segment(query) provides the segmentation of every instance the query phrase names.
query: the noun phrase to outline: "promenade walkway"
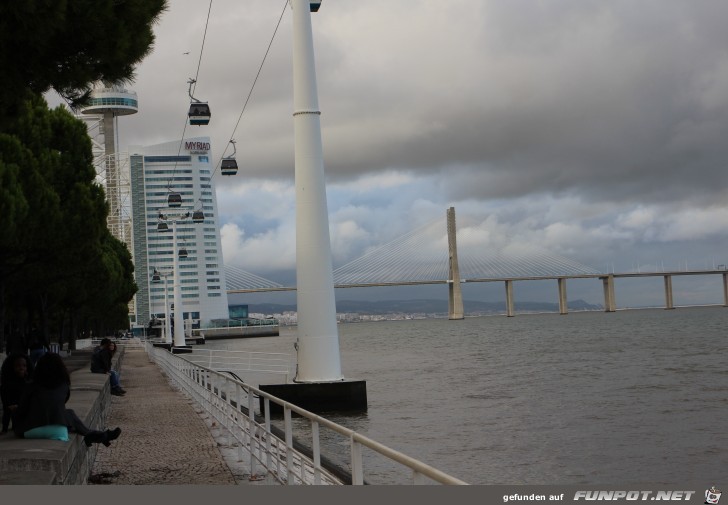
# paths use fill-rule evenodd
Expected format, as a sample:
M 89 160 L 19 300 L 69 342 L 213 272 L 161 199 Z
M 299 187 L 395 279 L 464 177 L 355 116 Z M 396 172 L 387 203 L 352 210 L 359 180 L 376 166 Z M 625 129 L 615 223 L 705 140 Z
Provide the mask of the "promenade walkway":
M 125 352 L 120 382 L 128 393 L 122 397 L 113 396 L 108 425 L 111 430 L 118 425 L 122 430 L 122 435 L 107 448 L 101 444 L 89 483 L 129 485 L 194 484 L 229 485 L 253 483 L 249 479 L 249 473 L 235 465 L 229 466 L 214 435 L 214 427 L 201 416 L 201 410 L 196 408 L 195 403 L 173 387 L 157 365 L 150 361 L 144 349 L 127 348 Z

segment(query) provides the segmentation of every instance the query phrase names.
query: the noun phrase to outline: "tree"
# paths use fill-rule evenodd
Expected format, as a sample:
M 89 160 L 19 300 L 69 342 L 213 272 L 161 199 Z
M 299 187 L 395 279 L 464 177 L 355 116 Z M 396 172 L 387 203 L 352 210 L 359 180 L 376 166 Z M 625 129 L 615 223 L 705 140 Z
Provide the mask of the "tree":
M 0 327 L 4 327 L 4 316 L 9 312 L 13 318 L 40 316 L 32 322 L 40 329 L 44 338 L 48 339 L 51 322 L 65 321 L 65 314 L 83 304 L 101 321 L 123 326 L 128 322 L 120 317 L 135 292 L 130 254 L 124 245 L 112 237 L 106 225 L 108 210 L 102 187 L 95 182 L 91 145 L 84 125 L 61 106 L 51 112 L 40 95 L 21 104 L 18 116 L 9 132 L 0 134 L 0 177 L 9 181 L 11 190 L 0 193 L 0 205 L 15 211 L 16 218 L 2 225 L 7 234 L 0 237 L 0 300 L 10 301 L 0 305 Z M 8 300 L 5 293 L 12 293 L 12 300 Z M 19 326 L 31 327 L 31 322 Z
M 152 27 L 167 6 L 166 0 L 35 0 L 0 3 L 0 177 L 0 351 L 5 341 L 4 329 L 23 327 L 23 318 L 30 320 L 39 312 L 47 332 L 49 321 L 70 307 L 74 291 L 84 288 L 77 283 L 90 270 L 111 284 L 101 284 L 108 291 L 95 297 L 97 311 L 104 311 L 118 320 L 124 297 L 128 302 L 136 289 L 130 276 L 131 263 L 111 240 L 105 222 L 108 211 L 102 188 L 93 182 L 94 170 L 91 161 L 90 141 L 83 125 L 61 108 L 50 112 L 41 94 L 53 88 L 73 106 L 84 104 L 94 83 L 114 84 L 132 80 L 134 68 L 151 49 L 154 38 Z M 7 315 L 15 321 L 8 327 Z
M 73 103 L 83 103 L 94 82 L 120 83 L 132 79 L 134 67 L 148 54 L 154 42 L 153 25 L 167 6 L 166 0 L 37 0 L 33 1 L 0 1 L 0 105 L 0 132 L 11 121 L 20 103 L 28 98 L 27 93 L 42 94 L 52 88 Z

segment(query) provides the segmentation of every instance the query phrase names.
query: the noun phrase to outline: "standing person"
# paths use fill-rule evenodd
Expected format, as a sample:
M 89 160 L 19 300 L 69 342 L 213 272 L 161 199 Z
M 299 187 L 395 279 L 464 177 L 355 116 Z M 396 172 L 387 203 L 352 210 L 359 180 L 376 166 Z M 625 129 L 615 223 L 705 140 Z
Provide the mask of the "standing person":
M 2 433 L 6 433 L 10 425 L 15 425 L 14 416 L 25 388 L 29 381 L 32 374 L 33 365 L 30 359 L 27 355 L 19 353 L 11 353 L 4 361 L 0 370 L 0 396 L 3 410 L 2 419 Z
M 111 395 L 122 396 L 127 393 L 121 386 L 118 372 L 112 369 L 112 360 L 113 352 L 111 349 L 112 343 L 109 338 L 103 338 L 98 346 L 93 352 L 91 364 L 91 371 L 94 373 L 104 373 L 110 375 Z M 115 344 L 114 349 L 115 352 Z
M 102 443 L 107 446 L 120 435 L 121 429 L 100 431 L 90 430 L 72 410 L 64 407 L 70 396 L 70 375 L 61 357 L 54 353 L 48 353 L 39 358 L 32 381 L 24 391 L 13 422 L 13 430 L 19 438 L 35 438 L 68 441 L 69 432 L 83 436 L 87 447 L 94 443 Z

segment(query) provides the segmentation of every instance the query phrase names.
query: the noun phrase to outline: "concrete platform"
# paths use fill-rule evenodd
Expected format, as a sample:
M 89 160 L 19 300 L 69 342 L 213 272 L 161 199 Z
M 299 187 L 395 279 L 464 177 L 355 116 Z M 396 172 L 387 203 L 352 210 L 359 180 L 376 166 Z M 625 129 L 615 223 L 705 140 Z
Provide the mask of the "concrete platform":
M 259 389 L 274 396 L 314 413 L 337 412 L 366 412 L 368 407 L 366 388 L 366 382 L 362 380 L 344 380 L 342 381 L 260 385 Z M 277 404 L 270 402 L 271 414 L 278 415 L 283 414 L 283 408 Z M 260 398 L 260 411 L 265 412 L 264 399 Z

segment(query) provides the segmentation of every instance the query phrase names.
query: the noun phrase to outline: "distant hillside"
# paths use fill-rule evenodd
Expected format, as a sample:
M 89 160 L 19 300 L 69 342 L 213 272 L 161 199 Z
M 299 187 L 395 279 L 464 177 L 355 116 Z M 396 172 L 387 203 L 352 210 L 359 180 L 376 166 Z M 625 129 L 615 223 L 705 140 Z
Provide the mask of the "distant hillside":
M 371 315 L 378 315 L 396 313 L 448 313 L 448 300 L 418 299 L 420 300 L 399 300 L 361 301 L 341 300 L 336 302 L 337 313 L 355 313 Z M 506 311 L 505 302 L 486 302 L 465 300 L 463 304 L 465 314 L 494 313 L 502 313 Z M 558 312 L 559 308 L 558 303 L 515 301 L 515 310 L 522 312 Z M 265 303 L 263 304 L 249 304 L 249 312 L 271 314 L 297 310 L 295 305 L 286 305 Z M 590 304 L 583 300 L 568 301 L 568 310 L 602 310 L 603 306 Z

